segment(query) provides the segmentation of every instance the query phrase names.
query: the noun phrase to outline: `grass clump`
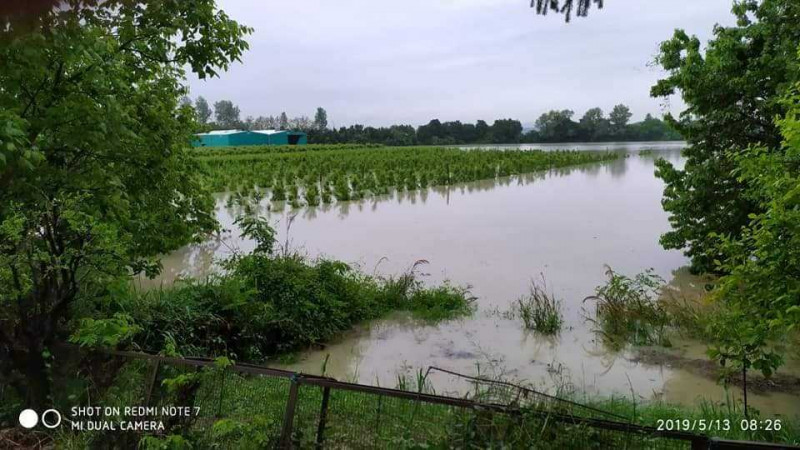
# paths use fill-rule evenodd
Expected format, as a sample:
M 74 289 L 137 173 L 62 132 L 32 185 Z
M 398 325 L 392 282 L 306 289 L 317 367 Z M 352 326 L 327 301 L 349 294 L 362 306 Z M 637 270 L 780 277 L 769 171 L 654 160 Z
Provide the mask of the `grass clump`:
M 471 296 L 468 288 L 454 286 L 446 282 L 441 285 L 433 287 L 425 287 L 420 278 L 419 268 L 427 264 L 427 260 L 418 260 L 404 273 L 400 276 L 380 279 L 383 289 L 386 304 L 392 305 L 392 309 L 407 311 L 415 318 L 430 321 L 439 321 L 451 319 L 467 315 L 472 312 L 475 298 Z
M 594 296 L 587 297 L 584 301 L 595 301 L 595 317 L 589 319 L 597 325 L 595 331 L 602 336 L 604 342 L 614 348 L 620 348 L 627 343 L 638 345 L 654 345 L 671 346 L 667 334 L 667 328 L 670 323 L 669 316 L 664 306 L 659 300 L 664 281 L 650 269 L 631 278 L 617 273 L 607 266 L 606 274 L 608 278 L 607 284 L 598 287 Z
M 410 310 L 415 317 L 425 320 L 434 321 L 438 321 L 451 319 L 467 315 L 472 311 L 472 305 L 473 299 L 465 288 L 457 287 L 446 283 L 436 287 L 425 289 L 416 289 L 411 295 L 409 301 L 409 306 Z
M 558 333 L 563 325 L 562 308 L 562 303 L 552 294 L 547 293 L 544 277 L 543 276 L 541 285 L 535 281 L 531 281 L 530 293 L 526 296 L 519 298 L 515 303 L 513 307 L 513 315 L 520 317 L 526 329 L 533 330 L 543 334 L 550 335 Z

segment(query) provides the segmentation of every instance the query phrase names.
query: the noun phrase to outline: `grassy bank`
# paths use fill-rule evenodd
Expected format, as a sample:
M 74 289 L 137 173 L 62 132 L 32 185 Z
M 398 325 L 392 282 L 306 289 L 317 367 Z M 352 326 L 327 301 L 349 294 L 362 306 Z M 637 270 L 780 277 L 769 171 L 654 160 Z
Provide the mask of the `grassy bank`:
M 586 417 L 583 411 L 562 403 L 534 404 L 528 399 L 516 414 L 511 415 L 396 398 L 334 388 L 331 393 L 326 419 L 325 448 L 533 448 L 653 448 L 678 442 L 581 425 L 559 419 L 564 416 Z M 140 434 L 127 434 L 128 442 L 142 442 L 142 448 L 274 448 L 280 436 L 291 381 L 285 378 L 261 377 L 227 371 L 224 363 L 200 372 L 177 366 L 166 366 L 161 384 L 157 391 L 162 403 L 179 403 L 179 392 L 189 389 L 200 414 L 189 423 L 177 424 L 163 436 L 144 437 Z M 737 409 L 709 403 L 687 408 L 657 403 L 634 403 L 623 397 L 601 399 L 572 399 L 620 416 L 616 421 L 657 428 L 680 429 L 703 435 L 728 439 L 748 440 L 800 444 L 800 430 L 794 421 L 782 419 L 777 429 L 751 431 L 741 423 L 762 419 L 756 414 L 747 418 Z M 297 448 L 312 448 L 317 435 L 322 392 L 318 387 L 300 385 L 292 437 Z M 83 448 L 111 436 L 101 433 L 65 433 L 56 436 L 61 448 Z M 141 361 L 131 361 L 120 371 L 117 379 L 132 383 L 144 383 L 147 371 Z M 122 404 L 135 401 L 128 390 L 111 387 L 102 404 Z M 468 396 L 479 401 L 487 391 L 480 391 Z M 701 420 L 710 425 L 705 431 L 698 429 Z M 425 392 L 432 393 L 434 388 L 424 382 Z M 415 383 L 407 383 L 413 392 L 417 392 Z
M 261 199 L 269 191 L 270 199 L 311 205 L 356 199 L 387 193 L 389 189 L 410 190 L 532 172 L 573 165 L 621 158 L 619 153 L 602 152 L 490 150 L 461 150 L 456 148 L 424 147 L 314 146 L 308 149 L 290 152 L 280 148 L 254 146 L 245 148 L 195 149 L 191 153 L 207 172 L 206 182 L 214 192 L 234 191 Z
M 285 248 L 276 253 L 275 232 L 264 218 L 249 216 L 238 219 L 243 238 L 254 240 L 256 246 L 251 254 L 237 254 L 222 262 L 222 273 L 200 280 L 185 280 L 172 286 L 144 292 L 135 291 L 128 279 L 121 280 L 104 302 L 93 302 L 94 311 L 84 311 L 71 340 L 85 346 L 115 346 L 171 355 L 213 357 L 222 356 L 246 362 L 255 362 L 323 343 L 363 322 L 378 318 L 394 311 L 406 311 L 423 320 L 434 321 L 450 319 L 471 313 L 473 299 L 467 289 L 447 284 L 427 288 L 418 277 L 417 268 L 427 262 L 418 260 L 406 273 L 392 277 L 369 276 L 340 261 L 322 258 L 310 260 Z
M 118 343 L 124 347 L 156 353 L 178 354 L 185 356 L 227 356 L 240 361 L 254 362 L 323 343 L 361 323 L 378 318 L 395 311 L 405 311 L 417 318 L 430 321 L 446 320 L 468 314 L 472 311 L 472 298 L 466 290 L 449 284 L 425 288 L 414 271 L 388 278 L 368 276 L 339 261 L 324 259 L 309 261 L 296 254 L 276 256 L 247 255 L 230 264 L 227 272 L 201 280 L 187 280 L 168 287 L 138 293 L 128 284 L 119 288 L 111 301 L 93 315 L 99 319 L 84 319 L 73 338 L 77 342 L 87 344 Z

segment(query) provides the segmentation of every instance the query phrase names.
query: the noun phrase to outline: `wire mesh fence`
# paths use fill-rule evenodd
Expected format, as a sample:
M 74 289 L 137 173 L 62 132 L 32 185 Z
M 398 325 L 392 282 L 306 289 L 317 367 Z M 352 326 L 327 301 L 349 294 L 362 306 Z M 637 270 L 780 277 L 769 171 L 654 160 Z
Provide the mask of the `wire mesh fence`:
M 735 442 L 714 440 L 702 435 L 658 430 L 629 423 L 622 417 L 594 408 L 508 383 L 466 376 L 435 367 L 429 370 L 460 378 L 474 385 L 473 393 L 467 397 L 436 395 L 422 390 L 408 391 L 341 382 L 333 379 L 255 366 L 223 364 L 211 360 L 182 359 L 122 352 L 113 352 L 92 357 L 97 368 L 107 369 L 89 377 L 92 385 L 99 386 L 100 378 L 112 378 L 129 389 L 106 386 L 106 392 L 119 392 L 115 398 L 117 402 L 160 407 L 186 407 L 194 411 L 192 415 L 169 417 L 161 434 L 190 434 L 201 440 L 215 441 L 216 448 L 226 448 L 225 438 L 235 431 L 246 434 L 252 448 L 351 449 L 406 448 L 477 449 L 492 448 L 534 448 L 571 449 L 575 448 L 668 449 L 751 448 L 762 444 L 741 447 Z

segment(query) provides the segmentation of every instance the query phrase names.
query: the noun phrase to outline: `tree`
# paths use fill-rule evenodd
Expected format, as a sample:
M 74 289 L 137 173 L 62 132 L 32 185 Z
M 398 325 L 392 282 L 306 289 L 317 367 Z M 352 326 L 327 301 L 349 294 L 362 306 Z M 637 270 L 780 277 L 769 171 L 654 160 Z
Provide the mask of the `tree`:
M 195 102 L 195 109 L 196 117 L 199 123 L 203 124 L 207 124 L 211 117 L 212 113 L 211 109 L 207 101 L 200 95 Z
M 314 128 L 314 123 L 306 116 L 301 116 L 290 119 L 287 119 L 287 125 L 286 129 L 305 131 L 310 130 Z
M 325 109 L 321 107 L 318 107 L 314 119 L 314 128 L 318 130 L 322 130 L 326 129 L 328 124 L 327 113 Z
M 182 96 L 179 103 L 181 107 L 184 107 L 193 108 L 193 105 L 191 100 L 187 95 L 183 95 L 185 96 Z
M 278 129 L 280 130 L 284 130 L 288 129 L 289 124 L 289 120 L 286 113 L 282 112 L 279 119 L 278 125 Z
M 626 132 L 626 137 L 630 139 L 641 141 L 681 140 L 681 135 L 668 124 L 664 121 L 654 117 L 648 113 L 643 121 L 628 125 Z
M 711 234 L 726 259 L 716 262 L 725 275 L 720 278 L 717 289 L 712 293 L 713 298 L 724 306 L 711 322 L 709 331 L 713 341 L 708 354 L 722 365 L 725 377 L 740 372 L 743 380 L 744 411 L 747 416 L 747 373 L 750 368 L 758 370 L 768 377 L 785 361 L 772 343 L 785 339 L 786 333 L 800 327 L 800 163 L 800 82 L 784 102 L 790 110 L 785 117 L 777 121 L 784 140 L 781 153 L 759 146 L 739 151 L 732 158 L 739 181 L 744 183 L 747 195 L 763 208 L 761 213 L 749 215 L 749 221 L 738 237 Z
M 428 145 L 432 144 L 435 137 L 440 137 L 444 135 L 442 123 L 437 119 L 435 119 L 430 121 L 427 125 L 423 125 L 417 128 L 417 139 L 419 143 L 424 145 Z
M 199 170 L 185 150 L 196 126 L 190 109 L 178 103 L 187 90 L 181 85 L 187 66 L 200 78 L 212 77 L 238 59 L 248 47 L 243 37 L 251 31 L 215 8 L 213 0 L 153 0 L 144 8 L 134 1 L 108 0 L 98 3 L 62 2 L 21 25 L 23 34 L 12 20 L 0 29 L 0 167 L 0 378 L 14 386 L 28 406 L 38 409 L 47 405 L 51 390 L 48 368 L 52 343 L 65 337 L 73 309 L 107 293 L 109 281 L 144 270 L 151 275 L 158 270 L 156 255 L 173 250 L 216 228 L 212 198 L 201 186 Z
M 605 119 L 603 112 L 601 108 L 593 108 L 586 111 L 579 123 L 583 140 L 594 141 L 602 139 L 609 134 L 609 121 Z
M 571 120 L 575 112 L 569 110 L 563 110 L 559 111 L 553 110 L 541 115 L 534 124 L 541 139 L 546 142 L 561 142 L 574 140 L 577 135 L 577 124 Z
M 487 142 L 490 129 L 488 124 L 483 120 L 477 120 L 475 128 L 475 142 Z
M 662 236 L 661 243 L 667 249 L 683 249 L 691 259 L 694 272 L 715 271 L 722 269 L 713 261 L 726 259 L 712 234 L 729 236 L 736 240 L 750 220 L 749 215 L 762 213 L 764 208 L 746 194 L 746 185 L 736 174 L 734 156 L 751 145 L 759 143 L 770 151 L 781 152 L 781 136 L 772 118 L 785 115 L 786 107 L 780 100 L 800 72 L 800 64 L 794 56 L 800 39 L 800 3 L 792 0 L 769 0 L 761 2 L 737 2 L 732 10 L 738 19 L 737 25 L 729 27 L 717 26 L 705 52 L 701 50 L 700 40 L 676 29 L 672 39 L 662 43 L 657 61 L 669 74 L 652 88 L 652 96 L 669 96 L 679 91 L 687 107 L 678 120 L 669 115 L 665 118 L 690 143 L 683 153 L 686 158 L 685 167 L 679 170 L 667 161 L 658 161 L 657 174 L 666 183 L 663 204 L 670 216 L 671 230 Z
M 629 121 L 632 116 L 632 114 L 627 106 L 623 104 L 617 104 L 612 110 L 609 115 L 610 130 L 613 135 L 618 138 L 624 138 L 626 133 L 626 129 Z
M 228 100 L 222 100 L 214 103 L 215 118 L 216 126 L 223 128 L 236 128 L 241 126 L 240 113 L 240 109 Z
M 744 195 L 759 205 L 759 212 L 750 215 L 747 223 L 737 236 L 713 233 L 711 237 L 726 259 L 717 262 L 725 275 L 719 280 L 719 288 L 714 294 L 729 310 L 737 312 L 740 320 L 730 320 L 736 325 L 716 334 L 714 356 L 720 358 L 737 359 L 727 355 L 739 355 L 742 362 L 742 370 L 753 367 L 768 375 L 783 361 L 770 351 L 770 343 L 787 330 L 797 330 L 800 326 L 800 162 L 800 82 L 782 103 L 790 110 L 777 123 L 784 139 L 779 151 L 761 146 L 750 147 L 735 153 L 732 158 L 738 180 L 745 188 Z M 730 332 L 735 327 L 738 333 Z
M 516 143 L 520 142 L 522 130 L 522 126 L 519 121 L 511 119 L 502 119 L 500 120 L 496 120 L 491 127 L 490 134 L 492 143 Z

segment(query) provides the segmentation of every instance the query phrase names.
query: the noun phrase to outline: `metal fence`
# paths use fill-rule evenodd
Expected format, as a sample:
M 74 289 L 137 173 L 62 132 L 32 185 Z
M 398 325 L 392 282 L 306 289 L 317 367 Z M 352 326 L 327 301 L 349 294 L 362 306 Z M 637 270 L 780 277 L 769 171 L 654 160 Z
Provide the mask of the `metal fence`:
M 257 448 L 334 448 L 363 449 L 386 448 L 436 448 L 459 449 L 508 448 L 732 449 L 745 448 L 789 448 L 781 445 L 720 440 L 692 433 L 659 430 L 626 422 L 625 418 L 594 408 L 507 383 L 466 376 L 438 368 L 428 369 L 460 377 L 475 385 L 475 395 L 461 397 L 400 390 L 343 382 L 328 378 L 244 364 L 222 366 L 208 359 L 182 359 L 128 352 L 108 352 L 103 357 L 117 361 L 102 365 L 116 369 L 115 379 L 139 380 L 141 390 L 128 395 L 149 406 L 188 406 L 199 412 L 191 417 L 172 418 L 167 425 L 169 430 L 225 441 L 228 428 L 217 425 L 221 419 L 231 419 L 230 423 L 246 424 L 242 430 Z

